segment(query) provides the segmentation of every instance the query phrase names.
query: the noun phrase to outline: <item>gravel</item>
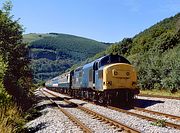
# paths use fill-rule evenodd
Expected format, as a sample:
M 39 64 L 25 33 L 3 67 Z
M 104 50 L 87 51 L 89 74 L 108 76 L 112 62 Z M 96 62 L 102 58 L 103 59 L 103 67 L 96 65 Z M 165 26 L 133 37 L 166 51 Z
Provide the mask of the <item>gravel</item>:
M 108 109 L 104 107 L 95 105 L 88 103 L 83 102 L 80 100 L 70 100 L 77 103 L 83 104 L 83 107 L 86 107 L 95 111 L 101 114 L 118 121 L 122 123 L 138 130 L 141 132 L 146 133 L 179 133 L 180 131 L 169 127 L 162 127 L 154 126 L 151 124 L 152 122 L 147 121 L 130 115 L 109 109 Z
M 167 117 L 158 115 L 152 114 L 145 112 L 140 111 L 132 109 L 128 111 L 132 112 L 143 115 L 147 116 L 161 120 L 166 120 L 164 121 L 169 122 L 180 125 L 180 121 L 174 119 L 168 118 Z
M 59 109 L 55 108 L 51 108 L 53 107 L 49 104 L 51 103 L 49 100 L 43 100 L 43 97 L 46 99 L 41 93 L 42 92 L 36 91 L 35 94 L 42 97 L 42 101 L 36 105 L 36 108 L 44 106 L 47 106 L 39 112 L 43 113 L 42 114 L 41 116 L 27 123 L 26 126 L 29 130 L 29 132 L 44 133 L 82 133 L 82 130 L 78 127 L 72 122 L 68 119 L 68 117 L 63 114 Z
M 146 97 L 138 96 L 138 99 L 144 99 L 148 101 L 149 100 L 151 100 L 153 104 L 150 106 L 144 107 L 147 109 L 149 109 L 155 111 L 164 113 L 173 115 L 178 116 L 180 116 L 180 100 L 171 99 L 159 98 L 154 98 Z
M 67 103 L 63 101 L 58 100 L 54 100 L 58 105 L 63 106 L 63 108 L 69 112 L 71 114 L 77 118 L 92 130 L 93 132 L 98 133 L 114 133 L 118 132 L 118 129 L 115 129 L 110 126 L 109 125 L 104 123 L 99 120 L 96 119 L 92 116 L 88 114 L 81 110 L 71 106 Z M 46 94 L 50 96 L 52 95 Z
M 100 106 L 91 104 L 84 101 L 75 99 L 71 99 L 71 101 L 75 102 L 80 104 L 101 114 L 113 119 L 122 123 L 138 130 L 143 133 L 179 133 L 180 131 L 180 130 L 175 129 L 168 127 L 163 127 L 153 126 L 151 123 L 153 122 L 148 121 L 132 116 L 116 111 Z M 81 132 L 81 130 L 76 126 L 62 113 L 58 110 L 50 107 L 48 107 L 40 111 L 44 114 L 43 115 L 32 121 L 28 123 L 27 122 L 27 127 L 31 128 L 32 126 L 35 130 L 39 125 L 39 130 L 36 132 L 74 132 Z M 74 114 L 78 119 L 82 121 L 86 124 L 91 128 L 93 128 L 94 133 L 95 132 L 116 132 L 118 131 L 114 129 L 108 126 L 108 125 L 91 118 L 90 116 L 76 108 L 66 108 L 64 109 L 68 109 L 69 112 Z M 146 107 L 148 109 L 155 110 L 160 112 L 169 113 L 175 115 L 180 116 L 180 112 L 179 109 L 180 105 L 180 101 L 176 100 L 164 99 L 156 99 L 148 98 L 151 99 L 152 100 L 159 101 L 161 102 L 152 102 L 155 103 Z M 58 95 L 66 97 L 68 97 L 61 94 Z M 38 104 L 42 104 L 46 101 L 42 101 L 42 102 Z M 144 99 L 144 98 L 145 97 L 140 97 L 139 99 Z M 145 98 L 145 101 L 149 99 Z

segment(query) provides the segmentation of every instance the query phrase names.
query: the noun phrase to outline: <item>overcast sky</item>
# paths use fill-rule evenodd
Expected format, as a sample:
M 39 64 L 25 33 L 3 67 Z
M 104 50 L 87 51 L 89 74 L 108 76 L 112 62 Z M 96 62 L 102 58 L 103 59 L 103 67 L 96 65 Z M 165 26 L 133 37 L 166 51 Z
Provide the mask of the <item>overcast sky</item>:
M 84 37 L 93 39 L 98 41 L 109 42 L 117 42 L 121 40 L 126 37 L 132 37 L 140 32 L 165 18 L 173 16 L 180 12 L 180 0 L 12 0 L 13 5 L 13 9 L 12 13 L 16 19 L 20 17 L 20 22 L 25 28 L 25 33 L 46 33 L 53 32 L 71 34 Z M 0 6 L 6 0 L 0 0 Z

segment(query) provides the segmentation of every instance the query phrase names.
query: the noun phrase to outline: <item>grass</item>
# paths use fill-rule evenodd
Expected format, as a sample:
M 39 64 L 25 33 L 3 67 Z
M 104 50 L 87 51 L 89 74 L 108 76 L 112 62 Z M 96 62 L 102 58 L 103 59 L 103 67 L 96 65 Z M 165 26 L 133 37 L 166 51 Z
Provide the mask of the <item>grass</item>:
M 180 97 L 180 90 L 174 93 L 170 93 L 172 92 L 165 90 L 161 90 L 153 89 L 151 90 L 140 90 L 140 94 L 154 95 L 166 96 L 179 97 Z
M 23 128 L 24 123 L 25 125 L 25 120 L 22 118 L 21 111 L 16 105 L 12 103 L 9 103 L 5 105 L 1 105 L 0 108 L 0 133 L 11 133 L 20 132 Z

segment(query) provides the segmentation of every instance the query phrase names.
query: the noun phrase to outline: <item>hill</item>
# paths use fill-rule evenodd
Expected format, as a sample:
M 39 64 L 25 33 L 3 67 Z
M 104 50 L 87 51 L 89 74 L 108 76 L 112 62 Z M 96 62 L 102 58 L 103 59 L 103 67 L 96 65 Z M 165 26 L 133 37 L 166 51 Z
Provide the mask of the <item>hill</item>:
M 32 33 L 31 34 L 27 34 L 23 36 L 24 38 L 24 42 L 25 42 L 29 43 L 28 48 L 29 46 L 30 51 L 29 55 L 32 61 L 31 66 L 33 70 L 34 74 L 34 79 L 36 82 L 49 79 L 63 72 L 74 64 L 78 63 L 104 50 L 108 47 L 109 44 L 104 43 L 89 39 L 72 35 L 55 33 L 42 34 L 38 34 Z
M 164 89 L 171 90 L 172 92 L 180 90 L 180 53 L 180 12 L 173 17 L 167 18 L 138 34 L 132 38 L 125 38 L 121 41 L 110 46 L 107 50 L 102 52 L 95 56 L 96 57 L 101 56 L 108 53 L 117 53 L 126 56 L 132 63 L 136 67 L 138 74 L 139 83 L 138 84 L 141 89 Z

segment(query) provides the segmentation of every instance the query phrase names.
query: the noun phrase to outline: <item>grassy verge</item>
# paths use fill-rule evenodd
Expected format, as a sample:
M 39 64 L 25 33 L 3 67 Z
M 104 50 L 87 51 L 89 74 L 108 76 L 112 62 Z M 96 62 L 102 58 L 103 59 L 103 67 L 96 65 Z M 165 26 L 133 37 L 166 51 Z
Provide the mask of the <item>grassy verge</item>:
M 180 97 L 180 91 L 178 91 L 174 93 L 172 93 L 166 90 L 161 90 L 153 89 L 151 90 L 140 90 L 140 94 L 154 95 L 166 96 L 179 97 Z
M 3 86 L 1 82 L 0 83 L 0 133 L 15 133 L 22 132 L 26 121 L 23 116 L 24 113 L 21 110 L 12 100 L 11 96 L 8 95 Z
M 23 128 L 24 123 L 25 125 L 25 120 L 23 118 L 21 114 L 21 110 L 14 104 L 12 102 L 1 106 L 0 109 L 0 132 L 3 133 L 11 133 L 20 132 Z

